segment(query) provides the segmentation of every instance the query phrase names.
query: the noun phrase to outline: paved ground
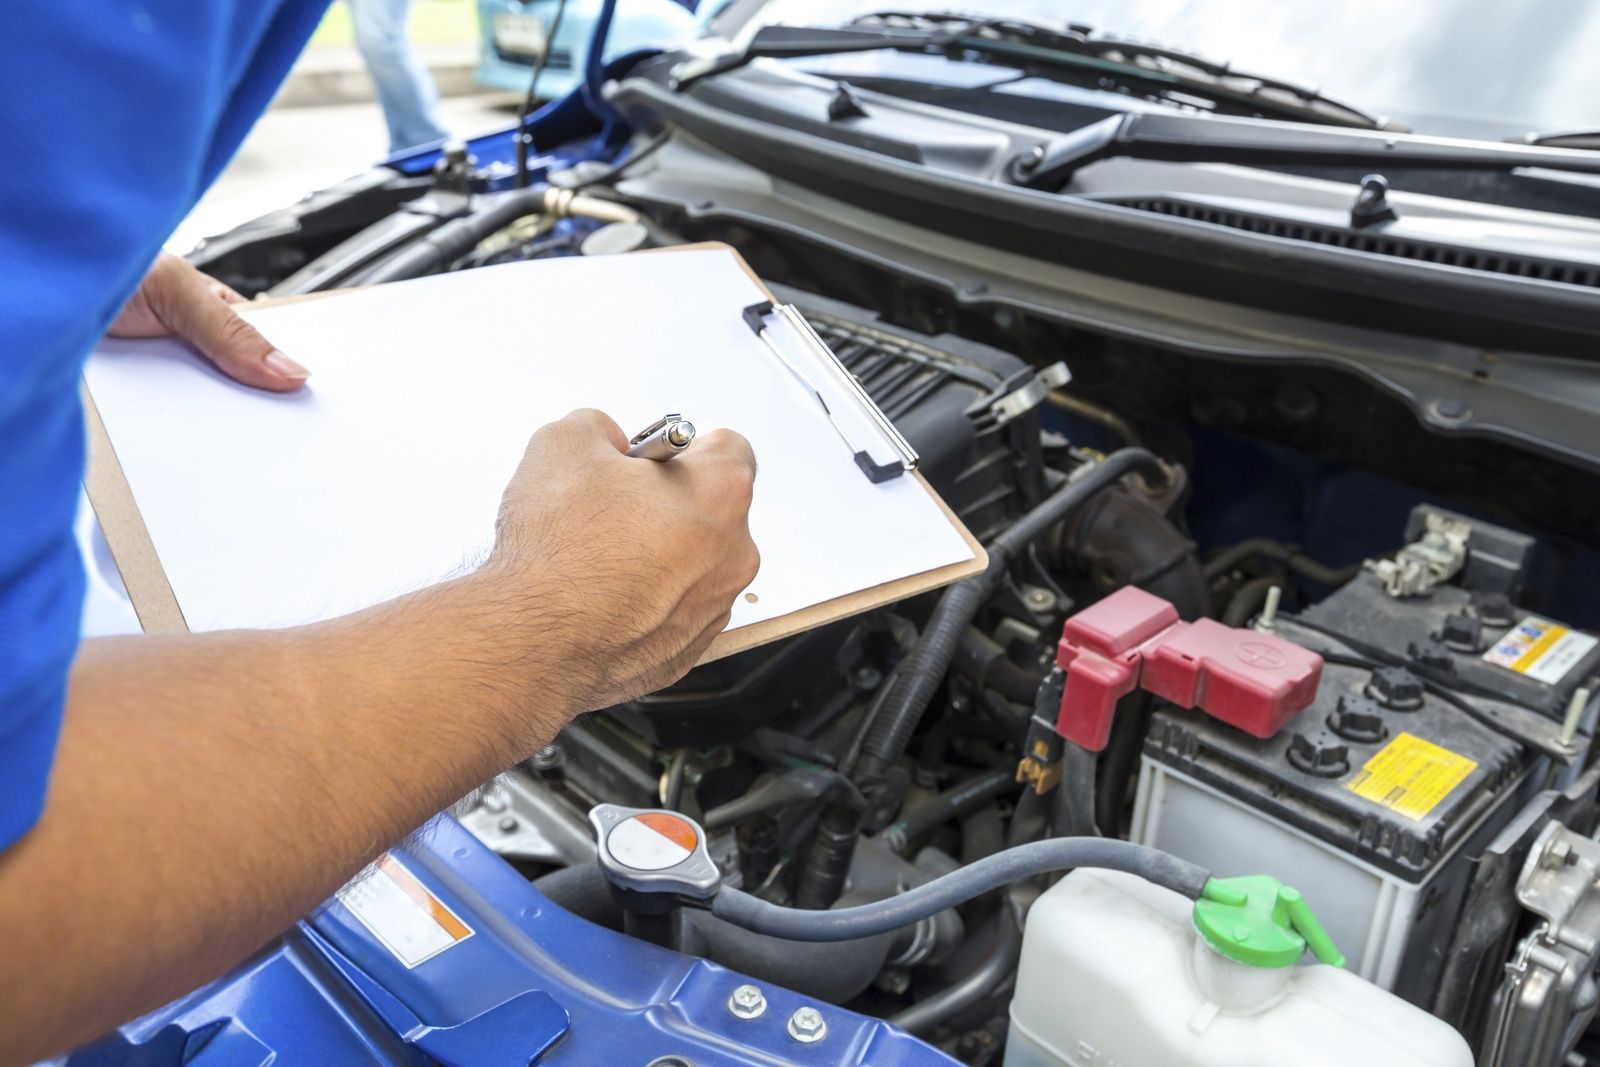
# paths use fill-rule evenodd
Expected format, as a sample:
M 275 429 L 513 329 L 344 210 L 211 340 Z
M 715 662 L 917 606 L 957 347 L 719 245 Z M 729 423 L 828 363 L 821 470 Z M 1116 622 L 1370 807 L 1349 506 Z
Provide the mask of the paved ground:
M 415 0 L 407 23 L 412 40 L 422 44 L 472 40 L 478 30 L 474 0 Z M 335 3 L 328 10 L 311 41 L 312 48 L 326 45 L 347 44 L 353 39 L 349 9 L 345 3 Z
M 167 248 L 185 252 L 202 237 L 220 232 L 299 198 L 303 193 L 321 188 L 368 167 L 386 154 L 387 140 L 382 118 L 375 102 L 315 107 L 274 107 L 264 115 L 218 182 L 168 241 Z M 514 94 L 488 93 L 444 99 L 443 112 L 450 130 L 466 137 L 511 124 L 518 101 Z
M 173 251 L 186 251 L 202 238 L 225 230 L 364 169 L 386 154 L 387 142 L 382 117 L 371 97 L 370 83 L 352 41 L 348 7 L 334 3 L 274 104 L 253 130 L 233 162 L 167 243 Z M 415 0 L 409 23 L 412 40 L 445 96 L 441 106 L 447 126 L 455 133 L 468 136 L 508 125 L 515 116 L 515 95 L 481 92 L 471 78 L 477 52 L 477 24 L 474 0 Z

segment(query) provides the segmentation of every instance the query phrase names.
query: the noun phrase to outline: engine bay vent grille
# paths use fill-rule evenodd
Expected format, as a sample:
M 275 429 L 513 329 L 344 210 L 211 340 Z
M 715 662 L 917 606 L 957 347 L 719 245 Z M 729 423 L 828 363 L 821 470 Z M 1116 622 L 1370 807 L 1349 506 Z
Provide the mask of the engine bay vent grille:
M 848 370 L 857 377 L 886 416 L 897 423 L 929 395 L 954 378 L 948 357 L 934 349 L 812 310 L 807 310 L 808 321 Z
M 1351 249 L 1364 253 L 1438 264 L 1464 269 L 1600 289 L 1600 266 L 1525 255 L 1450 245 L 1246 212 L 1230 208 L 1166 197 L 1141 197 L 1109 201 L 1119 206 L 1292 240 Z

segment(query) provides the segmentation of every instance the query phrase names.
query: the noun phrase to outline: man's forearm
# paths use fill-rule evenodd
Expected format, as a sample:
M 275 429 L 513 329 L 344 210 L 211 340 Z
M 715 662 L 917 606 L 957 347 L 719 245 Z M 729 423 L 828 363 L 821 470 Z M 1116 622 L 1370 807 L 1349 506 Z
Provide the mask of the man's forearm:
M 669 465 L 628 458 L 626 433 L 600 412 L 580 411 L 535 431 L 503 498 L 490 559 L 474 574 L 342 619 L 289 631 L 127 638 L 86 643 L 73 669 L 66 718 L 41 822 L 0 857 L 0 1000 L 0 1064 L 27 1063 L 76 1045 L 224 971 L 301 916 L 378 853 L 479 783 L 546 742 L 573 713 L 631 699 L 680 679 L 727 623 L 734 597 L 754 580 L 760 561 L 746 522 L 756 469 L 748 443 L 723 429 L 698 436 L 693 451 Z
M 0 1016 L 0 1062 L 24 1062 L 61 1051 L 195 986 L 246 956 L 320 901 L 371 858 L 471 788 L 554 734 L 568 714 L 558 676 L 540 651 L 540 635 L 523 623 L 532 613 L 498 601 L 492 579 L 473 575 L 334 622 L 292 630 L 91 641 L 79 653 L 45 815 L 29 835 L 0 857 L 0 912 L 8 932 L 0 973 L 8 1004 Z

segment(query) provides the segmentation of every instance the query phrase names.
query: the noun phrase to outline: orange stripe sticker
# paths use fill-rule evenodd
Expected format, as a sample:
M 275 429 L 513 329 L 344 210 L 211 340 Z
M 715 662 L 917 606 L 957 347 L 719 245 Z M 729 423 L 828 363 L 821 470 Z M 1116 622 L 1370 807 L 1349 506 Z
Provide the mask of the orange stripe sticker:
M 407 968 L 413 968 L 472 936 L 474 931 L 392 854 L 385 853 L 336 893 L 336 899 L 386 948 Z
M 378 862 L 378 866 L 391 876 L 401 889 L 427 913 L 454 941 L 462 940 L 472 932 L 467 926 L 389 853 L 385 853 Z
M 663 812 L 645 812 L 636 816 L 638 821 L 688 851 L 694 851 L 698 840 L 697 835 L 692 825 L 686 819 Z

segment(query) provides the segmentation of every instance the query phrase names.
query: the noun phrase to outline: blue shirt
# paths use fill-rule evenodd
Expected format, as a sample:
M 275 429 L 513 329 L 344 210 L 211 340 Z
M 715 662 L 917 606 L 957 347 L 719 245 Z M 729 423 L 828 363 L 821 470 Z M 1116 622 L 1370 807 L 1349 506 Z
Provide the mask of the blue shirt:
M 77 385 L 83 360 L 152 262 L 164 241 L 228 161 L 307 41 L 329 0 L 61 0 L 10 5 L 0 19 L 0 850 L 9 846 L 39 820 L 65 703 L 68 672 L 78 642 L 84 580 L 71 530 L 84 461 L 83 421 Z

